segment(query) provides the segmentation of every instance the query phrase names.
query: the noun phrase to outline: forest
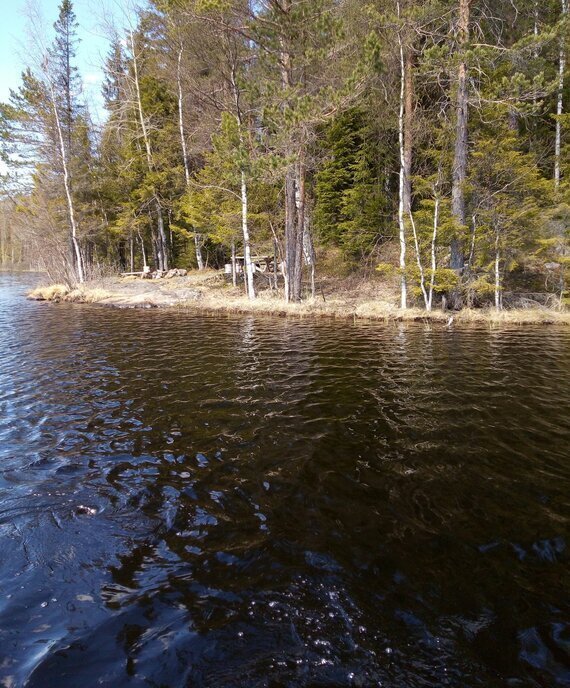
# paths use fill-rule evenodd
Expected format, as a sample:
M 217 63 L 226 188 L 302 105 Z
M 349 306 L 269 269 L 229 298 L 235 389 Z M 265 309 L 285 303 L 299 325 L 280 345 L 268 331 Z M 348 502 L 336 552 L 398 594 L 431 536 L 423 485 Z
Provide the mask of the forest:
M 273 256 L 281 278 L 273 285 L 288 303 L 312 297 L 322 274 L 358 274 L 390 284 L 399 307 L 513 307 L 529 302 L 562 309 L 570 300 L 570 134 L 568 59 L 570 28 L 567 0 L 191 0 L 152 0 L 138 8 L 133 26 L 111 31 L 103 87 L 106 118 L 97 126 L 86 104 L 76 58 L 78 25 L 71 0 L 61 0 L 51 44 L 39 47 L 8 102 L 0 104 L 0 142 L 4 170 L 0 208 L 0 263 L 44 270 L 52 280 L 76 285 L 110 273 L 151 270 L 222 268 L 243 259 L 242 288 L 251 300 L 263 286 L 255 274 L 255 256 Z

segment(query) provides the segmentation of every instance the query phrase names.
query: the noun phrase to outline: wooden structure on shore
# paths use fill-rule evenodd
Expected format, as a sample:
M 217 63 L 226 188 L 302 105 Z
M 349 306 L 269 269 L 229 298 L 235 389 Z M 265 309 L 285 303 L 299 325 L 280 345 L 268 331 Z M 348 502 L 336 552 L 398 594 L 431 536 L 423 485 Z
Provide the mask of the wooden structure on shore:
M 255 272 L 266 273 L 273 273 L 275 272 L 282 273 L 282 268 L 281 264 L 277 263 L 275 256 L 255 255 L 250 257 Z M 235 256 L 235 270 L 237 274 L 243 274 L 245 270 L 245 256 Z M 232 263 L 225 264 L 225 274 L 232 274 Z

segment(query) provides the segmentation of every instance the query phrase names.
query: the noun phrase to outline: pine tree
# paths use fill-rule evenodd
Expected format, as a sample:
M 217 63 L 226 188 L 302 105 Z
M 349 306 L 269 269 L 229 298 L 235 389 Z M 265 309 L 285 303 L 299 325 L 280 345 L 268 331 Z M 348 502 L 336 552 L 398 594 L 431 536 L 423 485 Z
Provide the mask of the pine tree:
M 496 309 L 502 309 L 505 278 L 523 262 L 526 255 L 530 255 L 537 248 L 541 231 L 541 209 L 551 201 L 551 189 L 549 181 L 542 178 L 533 154 L 521 152 L 517 135 L 509 126 L 507 116 L 495 118 L 493 124 L 482 127 L 477 136 L 472 157 L 472 169 L 470 175 L 474 208 L 473 249 L 476 255 L 475 273 L 478 278 L 474 288 L 484 292 L 493 292 Z M 486 119 L 490 122 L 492 113 L 488 110 Z
M 55 37 L 52 47 L 48 51 L 51 76 L 57 100 L 58 110 L 65 141 L 69 156 L 73 157 L 73 132 L 76 119 L 83 111 L 83 107 L 80 101 L 81 93 L 81 82 L 76 64 L 76 52 L 79 41 L 77 34 L 78 25 L 71 0 L 62 0 L 59 9 L 58 20 L 54 23 Z
M 316 236 L 322 243 L 341 247 L 350 256 L 361 258 L 368 255 L 381 235 L 386 235 L 390 230 L 382 221 L 387 215 L 387 203 L 384 192 L 384 181 L 380 161 L 383 152 L 364 111 L 357 108 L 351 108 L 340 115 L 326 127 L 320 147 L 323 160 L 316 175 L 314 219 Z

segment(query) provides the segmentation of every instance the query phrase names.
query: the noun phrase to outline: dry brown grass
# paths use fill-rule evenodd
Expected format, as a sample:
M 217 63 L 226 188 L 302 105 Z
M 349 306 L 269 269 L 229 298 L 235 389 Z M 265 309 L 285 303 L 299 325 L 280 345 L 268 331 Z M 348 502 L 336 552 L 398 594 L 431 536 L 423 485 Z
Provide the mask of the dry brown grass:
M 98 303 L 124 307 L 162 307 L 173 306 L 194 310 L 230 313 L 252 313 L 303 318 L 314 317 L 390 322 L 412 321 L 441 323 L 446 326 L 477 324 L 503 325 L 548 324 L 570 325 L 570 312 L 561 312 L 543 308 L 497 311 L 493 309 L 466 309 L 456 313 L 435 310 L 430 313 L 418 308 L 399 309 L 394 294 L 381 281 L 373 280 L 331 278 L 322 282 L 323 290 L 317 297 L 307 299 L 300 303 L 284 303 L 282 291 L 262 290 L 255 301 L 249 301 L 241 288 L 235 288 L 228 284 L 218 271 L 191 272 L 187 277 L 168 280 L 142 280 L 135 278 L 125 278 L 87 284 L 72 290 L 64 285 L 53 285 L 36 289 L 29 293 L 29 298 L 38 300 Z
M 570 325 L 570 313 L 553 311 L 545 309 L 526 309 L 497 312 L 493 309 L 480 310 L 468 309 L 455 313 L 435 310 L 429 313 L 419 308 L 399 309 L 393 302 L 382 300 L 345 301 L 339 298 L 329 298 L 325 303 L 321 298 L 309 299 L 299 304 L 284 302 L 281 294 L 273 292 L 261 292 L 255 301 L 249 301 L 243 294 L 231 289 L 205 293 L 200 300 L 179 304 L 190 309 L 234 313 L 261 313 L 270 315 L 300 317 L 321 317 L 388 322 L 433 322 L 445 325 L 486 323 L 491 324 L 555 324 Z
M 112 297 L 113 293 L 104 289 L 96 287 L 91 288 L 77 288 L 73 290 L 65 297 L 64 301 L 79 303 L 97 303 L 105 299 Z
M 66 285 L 60 284 L 51 285 L 39 287 L 29 292 L 27 296 L 29 299 L 41 301 L 59 301 L 64 299 L 69 294 L 70 290 Z
M 96 287 L 81 286 L 72 290 L 65 285 L 57 284 L 37 288 L 28 293 L 27 296 L 31 300 L 61 302 L 86 303 L 96 303 L 108 297 L 112 296 L 112 292 Z
M 560 311 L 544 308 L 515 309 L 498 311 L 495 309 L 490 308 L 488 309 L 466 309 L 455 314 L 455 318 L 458 323 L 486 323 L 519 325 L 526 324 L 551 324 L 570 325 L 570 312 L 566 311 Z

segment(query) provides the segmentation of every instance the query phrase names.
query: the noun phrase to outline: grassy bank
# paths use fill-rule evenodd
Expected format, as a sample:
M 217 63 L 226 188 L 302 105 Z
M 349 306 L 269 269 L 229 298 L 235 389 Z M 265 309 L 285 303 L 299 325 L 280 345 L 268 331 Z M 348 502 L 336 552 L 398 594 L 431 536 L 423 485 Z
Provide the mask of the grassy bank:
M 72 289 L 64 285 L 49 285 L 35 289 L 28 294 L 29 299 L 57 302 L 92 303 L 123 308 L 182 308 L 202 311 L 232 313 L 252 313 L 296 317 L 324 317 L 340 319 L 357 319 L 373 321 L 434 321 L 446 325 L 466 323 L 523 324 L 557 324 L 570 325 L 570 312 L 561 312 L 542 307 L 497 311 L 493 309 L 467 309 L 454 313 L 435 310 L 430 313 L 418 308 L 399 309 L 394 295 L 378 282 L 354 279 L 332 279 L 324 282 L 316 298 L 309 298 L 299 304 L 286 304 L 280 293 L 267 289 L 261 290 L 256 301 L 249 301 L 240 289 L 227 284 L 220 272 L 207 271 L 169 280 L 142 280 L 135 278 L 113 278 Z

